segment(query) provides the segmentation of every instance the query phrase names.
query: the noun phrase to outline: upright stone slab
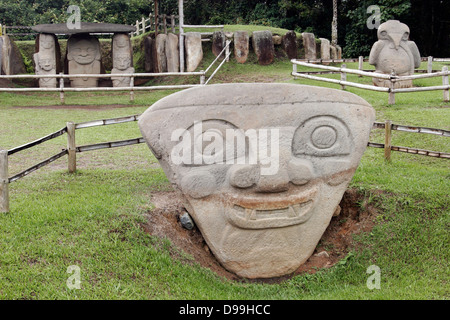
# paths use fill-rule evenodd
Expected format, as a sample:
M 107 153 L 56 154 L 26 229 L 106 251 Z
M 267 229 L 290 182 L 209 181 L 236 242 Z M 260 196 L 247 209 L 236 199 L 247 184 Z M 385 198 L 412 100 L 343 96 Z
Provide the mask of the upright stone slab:
M 336 46 L 337 54 L 337 59 L 342 59 L 342 48 L 338 45 Z
M 0 37 L 2 40 L 3 45 L 2 46 L 2 61 L 3 71 L 5 75 L 13 75 L 22 74 L 26 73 L 25 66 L 20 52 L 15 42 L 7 35 L 5 35 Z
M 417 46 L 414 42 L 409 40 L 410 30 L 408 26 L 396 20 L 389 20 L 379 26 L 377 34 L 379 40 L 372 47 L 369 58 L 369 63 L 375 66 L 377 73 L 393 74 L 400 76 L 414 75 L 414 69 L 420 67 L 421 61 L 421 57 Z M 389 87 L 391 81 L 381 79 L 373 78 L 374 85 L 378 86 Z M 412 87 L 412 80 L 395 82 L 395 88 L 399 88 Z
M 33 55 L 36 75 L 55 75 L 57 72 L 57 66 L 56 43 L 56 38 L 54 35 L 46 34 L 40 34 L 36 40 L 37 42 L 38 52 Z M 44 88 L 56 88 L 58 84 L 57 78 L 40 78 L 39 81 L 39 87 Z
M 197 32 L 188 32 L 185 36 L 185 46 L 186 62 L 186 66 L 187 72 L 193 72 L 197 69 L 201 62 L 203 58 L 203 51 L 201 38 L 201 34 Z
M 258 63 L 261 65 L 268 65 L 273 62 L 275 53 L 273 39 L 271 31 L 253 31 L 252 41 L 253 47 L 255 53 L 258 58 Z
M 331 45 L 330 48 L 330 55 L 331 59 L 339 59 L 338 56 L 337 47 L 333 45 Z
M 178 72 L 180 71 L 179 62 L 180 64 L 179 57 L 179 39 L 177 35 L 170 32 L 167 36 L 166 43 L 166 47 L 165 49 L 167 61 L 167 68 L 168 72 Z
M 289 59 L 297 59 L 298 57 L 298 53 L 297 55 L 298 50 L 297 41 L 297 37 L 295 31 L 289 31 L 283 36 L 283 40 L 282 42 L 284 51 L 285 51 Z
M 249 52 L 249 35 L 247 31 L 238 31 L 234 33 L 234 55 L 237 62 L 242 64 L 246 62 L 248 58 Z
M 321 59 L 325 60 L 329 60 L 330 58 L 330 42 L 329 40 L 324 38 L 320 38 L 321 43 L 320 50 L 321 55 Z
M 303 44 L 305 55 L 305 59 L 313 60 L 317 59 L 317 53 L 316 48 L 315 37 L 313 33 L 302 33 Z
M 145 38 L 144 43 L 144 54 L 145 52 L 144 67 L 145 71 L 150 73 L 153 72 L 154 68 L 153 69 L 154 63 L 153 53 L 154 49 L 154 40 L 149 36 Z
M 222 31 L 216 31 L 213 33 L 212 44 L 212 51 L 213 53 L 216 57 L 221 53 L 225 46 L 226 42 L 226 37 L 224 32 Z
M 353 176 L 367 145 L 375 116 L 373 108 L 361 98 L 351 93 L 331 89 L 290 84 L 221 84 L 185 90 L 167 97 L 154 104 L 140 117 L 139 124 L 142 134 L 172 184 L 184 201 L 185 207 L 195 222 L 212 252 L 226 269 L 246 278 L 263 278 L 283 276 L 292 273 L 311 256 L 328 225 Z
M 98 39 L 87 34 L 77 34 L 71 36 L 68 41 L 67 50 L 68 71 L 69 75 L 78 74 L 82 75 L 97 74 L 101 74 L 101 57 L 100 44 Z M 70 78 L 71 86 L 77 88 L 94 87 L 98 87 L 98 78 L 93 78 L 88 77 L 84 78 Z
M 120 33 L 113 36 L 112 45 L 113 67 L 111 71 L 112 74 L 131 74 L 135 72 L 133 65 L 133 54 L 131 42 L 129 35 Z M 113 87 L 129 87 L 131 84 L 131 77 L 112 77 Z
M 165 34 L 158 34 L 156 38 L 155 44 L 156 46 L 156 55 L 155 68 L 154 66 L 155 72 L 161 73 L 164 72 L 167 72 L 167 62 L 166 49 L 166 45 L 167 35 Z

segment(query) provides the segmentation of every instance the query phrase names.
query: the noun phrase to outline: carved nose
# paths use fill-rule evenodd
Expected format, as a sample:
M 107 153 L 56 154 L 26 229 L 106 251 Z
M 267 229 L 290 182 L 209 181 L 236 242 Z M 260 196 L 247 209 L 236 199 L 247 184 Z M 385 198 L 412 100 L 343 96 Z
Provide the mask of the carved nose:
M 277 174 L 273 175 L 261 175 L 256 189 L 257 192 L 266 193 L 275 193 L 287 191 L 289 188 L 289 184 L 290 180 L 289 175 L 287 170 L 283 168 L 280 168 Z

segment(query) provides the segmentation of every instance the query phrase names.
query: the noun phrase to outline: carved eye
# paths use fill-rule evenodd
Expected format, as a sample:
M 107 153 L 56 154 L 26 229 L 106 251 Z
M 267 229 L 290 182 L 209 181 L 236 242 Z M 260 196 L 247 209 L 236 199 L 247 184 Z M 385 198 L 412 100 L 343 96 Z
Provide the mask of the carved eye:
M 387 36 L 387 32 L 385 31 L 383 31 L 379 34 L 383 37 L 386 37 Z
M 299 157 L 303 155 L 308 155 L 322 157 L 337 156 L 351 154 L 352 138 L 349 130 L 345 124 L 338 118 L 331 116 L 318 116 L 310 119 L 303 123 L 295 132 L 292 145 L 292 151 L 295 157 Z
M 402 38 L 402 40 L 407 41 L 409 38 L 409 33 L 407 32 L 405 32 Z

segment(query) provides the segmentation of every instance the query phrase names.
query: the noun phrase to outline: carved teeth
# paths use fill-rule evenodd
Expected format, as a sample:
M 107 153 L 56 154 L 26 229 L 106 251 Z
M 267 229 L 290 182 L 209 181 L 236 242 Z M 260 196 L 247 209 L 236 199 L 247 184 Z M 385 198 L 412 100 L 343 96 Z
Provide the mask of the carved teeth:
M 299 212 L 298 210 L 294 210 L 294 209 L 291 205 L 288 209 L 288 217 L 294 218 L 295 217 L 299 215 L 295 212 Z M 299 210 L 299 205 L 298 208 Z
M 249 220 L 256 220 L 256 210 L 248 209 L 245 210 L 246 219 Z

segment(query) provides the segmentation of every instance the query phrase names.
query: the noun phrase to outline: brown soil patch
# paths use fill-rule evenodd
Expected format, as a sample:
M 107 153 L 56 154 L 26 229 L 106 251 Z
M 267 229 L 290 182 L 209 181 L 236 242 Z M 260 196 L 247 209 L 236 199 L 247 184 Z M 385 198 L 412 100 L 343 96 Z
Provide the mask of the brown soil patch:
M 295 272 L 291 275 L 279 278 L 254 280 L 251 281 L 270 283 L 278 283 L 293 276 L 304 273 L 314 273 L 321 269 L 330 268 L 346 256 L 353 247 L 353 235 L 363 232 L 368 232 L 373 228 L 377 214 L 377 209 L 365 199 L 364 195 L 359 194 L 356 190 L 351 189 L 346 191 L 340 204 L 341 210 L 339 215 L 334 217 L 324 234 L 313 255 Z M 193 264 L 197 263 L 204 267 L 209 268 L 220 276 L 230 280 L 244 280 L 223 268 L 210 251 L 200 232 L 196 227 L 190 231 L 183 228 L 179 221 L 179 216 L 184 210 L 182 203 L 175 192 L 160 192 L 153 195 L 151 199 L 156 208 L 147 214 L 148 221 L 143 226 L 144 230 L 148 233 L 159 238 L 168 238 L 172 244 L 169 252 L 171 256 L 185 263 Z M 192 256 L 193 260 L 182 254 L 182 252 Z

